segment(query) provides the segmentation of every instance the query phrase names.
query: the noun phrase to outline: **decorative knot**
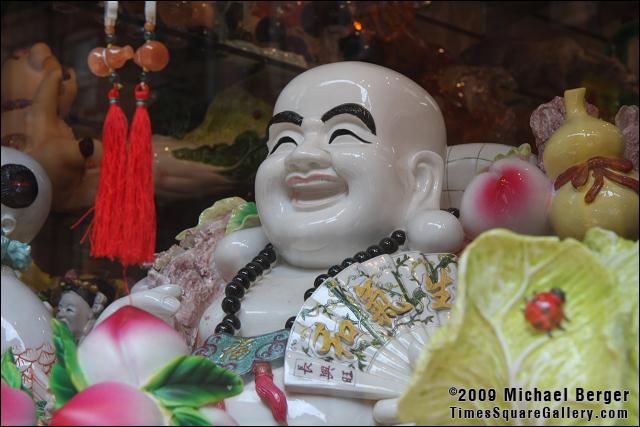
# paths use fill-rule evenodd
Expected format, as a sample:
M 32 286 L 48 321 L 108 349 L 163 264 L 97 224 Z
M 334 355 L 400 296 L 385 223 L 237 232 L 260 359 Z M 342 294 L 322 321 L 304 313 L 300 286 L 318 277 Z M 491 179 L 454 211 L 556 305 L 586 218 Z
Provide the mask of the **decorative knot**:
M 594 175 L 594 183 L 586 194 L 584 199 L 586 203 L 592 203 L 604 185 L 604 176 L 610 180 L 639 193 L 639 180 L 632 178 L 615 172 L 629 173 L 633 168 L 633 163 L 627 159 L 598 157 L 594 157 L 584 162 L 573 166 L 558 176 L 553 186 L 557 190 L 569 182 L 571 182 L 574 188 L 578 189 L 586 184 L 592 171 Z

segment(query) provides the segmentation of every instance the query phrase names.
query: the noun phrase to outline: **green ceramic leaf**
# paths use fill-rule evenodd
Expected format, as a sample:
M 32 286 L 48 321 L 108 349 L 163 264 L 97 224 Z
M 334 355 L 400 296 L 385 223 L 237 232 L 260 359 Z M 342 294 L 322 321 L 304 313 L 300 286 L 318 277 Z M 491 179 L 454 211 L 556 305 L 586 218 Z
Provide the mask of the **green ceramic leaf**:
M 218 402 L 224 399 L 240 393 L 243 387 L 242 378 L 218 366 L 206 358 L 198 356 L 182 356 L 177 358 L 155 375 L 143 389 L 153 395 L 164 406 L 169 408 L 182 407 L 197 407 Z
M 10 348 L 2 355 L 1 364 L 1 377 L 4 382 L 10 387 L 16 389 L 21 389 L 22 385 L 21 374 L 17 367 L 12 353 L 12 349 Z
M 245 228 L 255 227 L 260 225 L 260 221 L 257 210 L 256 204 L 253 202 L 246 202 L 234 208 L 226 228 L 226 235 Z
M 173 414 L 170 422 L 172 426 L 210 426 L 212 425 L 208 419 L 199 411 L 196 409 L 188 407 L 178 407 L 173 410 Z
M 55 397 L 55 408 L 58 409 L 62 406 L 78 393 L 78 391 L 72 383 L 67 371 L 60 364 L 56 363 L 52 369 L 50 380 L 50 388 Z
M 232 211 L 237 207 L 246 203 L 246 201 L 239 197 L 229 197 L 215 202 L 212 206 L 206 209 L 200 214 L 197 225 L 199 226 L 206 222 L 220 218 Z M 188 230 L 184 230 L 176 236 L 176 240 L 182 240 L 185 236 Z
M 89 385 L 79 365 L 77 355 L 77 347 L 74 338 L 66 324 L 65 324 L 53 318 L 52 323 L 53 340 L 56 351 L 57 360 L 55 364 L 60 366 L 66 373 L 69 379 L 63 379 L 62 374 L 59 374 L 59 380 L 62 381 L 61 387 L 66 387 L 69 383 L 73 385 L 78 392 L 84 389 Z
M 403 422 L 415 422 L 421 425 L 465 425 L 482 421 L 451 417 L 451 406 L 475 410 L 540 409 L 545 403 L 506 401 L 504 388 L 551 390 L 569 389 L 569 399 L 574 398 L 577 386 L 587 390 L 625 390 L 634 372 L 630 367 L 629 330 L 628 324 L 631 313 L 620 309 L 620 296 L 637 297 L 638 281 L 618 282 L 616 274 L 586 245 L 571 239 L 561 241 L 557 238 L 522 236 L 503 230 L 493 230 L 483 234 L 466 248 L 460 262 L 457 299 L 448 322 L 432 336 L 421 356 L 411 384 L 399 403 L 399 416 Z M 570 322 L 563 322 L 564 330 L 554 330 L 551 337 L 534 329 L 524 317 L 525 299 L 553 288 L 561 288 L 566 296 L 564 311 Z M 469 389 L 494 389 L 498 392 L 495 401 L 461 401 L 449 393 L 449 387 Z M 492 425 L 516 422 L 526 425 L 585 425 L 585 418 L 491 420 Z M 569 402 L 574 409 L 620 409 L 627 406 L 621 402 L 583 402 Z M 591 421 L 594 425 L 614 421 L 600 419 Z M 637 248 L 634 266 L 637 272 Z

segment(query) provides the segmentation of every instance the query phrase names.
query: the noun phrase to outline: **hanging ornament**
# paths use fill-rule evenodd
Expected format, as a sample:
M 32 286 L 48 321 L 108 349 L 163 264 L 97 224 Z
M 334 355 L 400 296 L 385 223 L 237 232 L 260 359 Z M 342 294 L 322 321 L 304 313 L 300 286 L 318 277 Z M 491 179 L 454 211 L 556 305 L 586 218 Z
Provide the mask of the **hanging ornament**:
M 115 36 L 115 29 L 118 7 L 118 1 L 108 1 L 105 5 L 104 22 L 107 48 L 97 48 L 90 53 L 88 59 L 89 68 L 96 75 L 102 77 L 108 76 L 112 86 L 108 94 L 110 106 L 104 121 L 102 134 L 103 152 L 99 184 L 96 197 L 94 218 L 89 230 L 91 238 L 91 256 L 100 257 L 117 258 L 120 254 L 119 250 L 123 245 L 124 240 L 123 227 L 124 211 L 121 207 L 124 200 L 124 182 L 121 178 L 124 174 L 128 125 L 127 119 L 119 104 L 119 91 L 121 87 L 117 72 L 125 63 L 132 50 L 130 46 L 122 48 L 114 46 Z
M 105 3 L 105 30 L 107 42 L 106 48 L 97 48 L 91 51 L 88 58 L 89 67 L 94 74 L 102 77 L 108 75 L 113 86 L 109 93 L 110 106 L 103 127 L 103 157 L 93 222 L 90 228 L 92 256 L 119 260 L 124 267 L 153 261 L 156 235 L 156 217 L 154 200 L 152 134 L 147 105 L 150 90 L 147 81 L 149 71 L 161 71 L 169 62 L 169 52 L 163 44 L 154 40 L 156 16 L 156 2 L 145 2 L 144 45 L 134 53 L 130 46 L 120 47 L 114 45 L 118 2 L 110 1 Z M 142 68 L 139 84 L 135 87 L 136 109 L 129 134 L 127 118 L 119 105 L 119 92 L 120 86 L 116 70 L 122 67 L 130 58 Z
M 165 68 L 169 60 L 169 52 L 163 44 L 155 40 L 156 8 L 156 1 L 146 1 L 145 6 L 144 43 L 136 52 L 134 56 L 134 62 L 142 68 L 139 84 L 135 88 L 136 107 L 130 131 L 125 181 L 124 220 L 124 231 L 126 236 L 135 236 L 123 248 L 121 259 L 124 265 L 140 264 L 153 261 L 155 247 L 156 225 L 153 178 L 153 154 L 151 138 L 152 134 L 151 125 L 147 107 L 150 90 L 147 80 L 149 71 L 159 71 Z

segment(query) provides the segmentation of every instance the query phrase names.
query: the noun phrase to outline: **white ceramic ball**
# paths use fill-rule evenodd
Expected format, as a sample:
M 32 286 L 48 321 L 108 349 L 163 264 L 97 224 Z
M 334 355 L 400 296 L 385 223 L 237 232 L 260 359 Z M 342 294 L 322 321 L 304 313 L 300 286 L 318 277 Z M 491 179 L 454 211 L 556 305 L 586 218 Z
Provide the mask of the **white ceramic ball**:
M 456 253 L 462 248 L 464 240 L 464 234 L 462 226 L 455 216 L 446 211 L 440 210 L 431 210 L 421 212 L 414 216 L 408 221 L 407 228 L 407 239 L 410 250 L 416 250 L 425 253 Z

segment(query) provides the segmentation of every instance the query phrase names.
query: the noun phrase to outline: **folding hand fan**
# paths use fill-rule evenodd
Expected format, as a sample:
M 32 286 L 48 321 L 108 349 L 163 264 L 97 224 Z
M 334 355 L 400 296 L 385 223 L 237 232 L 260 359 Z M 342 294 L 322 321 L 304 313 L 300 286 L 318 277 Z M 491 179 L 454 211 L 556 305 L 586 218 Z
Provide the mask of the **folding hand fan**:
M 455 298 L 455 286 L 457 275 L 456 256 L 449 254 L 424 255 L 418 252 L 404 252 L 394 255 L 383 255 L 364 262 L 353 264 L 319 286 L 300 311 L 292 328 L 285 353 L 285 385 L 288 390 L 308 393 L 338 395 L 352 398 L 373 399 L 391 398 L 399 396 L 408 384 L 411 374 L 411 355 L 417 355 L 430 337 L 449 317 L 449 313 Z

